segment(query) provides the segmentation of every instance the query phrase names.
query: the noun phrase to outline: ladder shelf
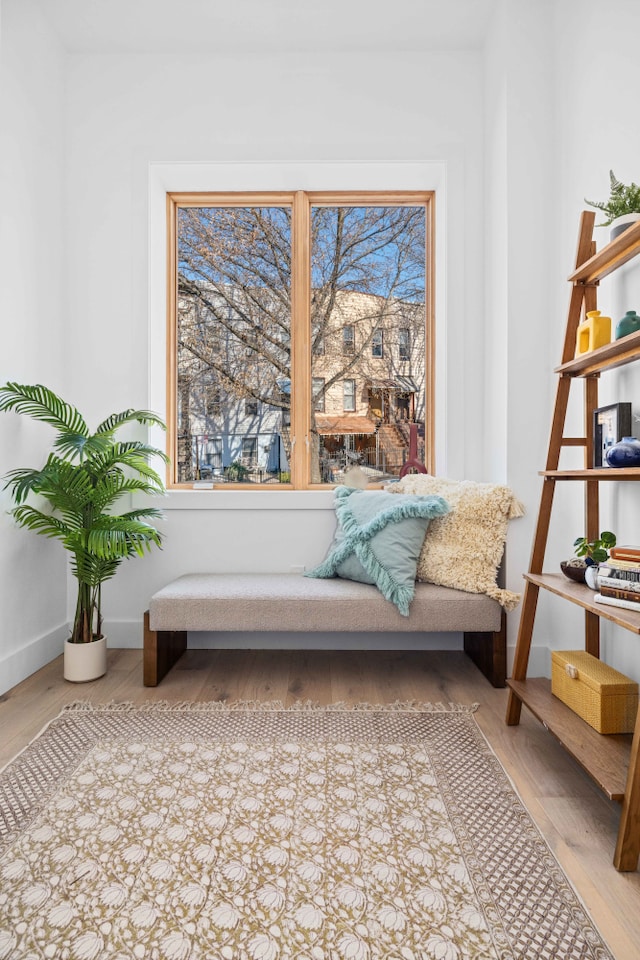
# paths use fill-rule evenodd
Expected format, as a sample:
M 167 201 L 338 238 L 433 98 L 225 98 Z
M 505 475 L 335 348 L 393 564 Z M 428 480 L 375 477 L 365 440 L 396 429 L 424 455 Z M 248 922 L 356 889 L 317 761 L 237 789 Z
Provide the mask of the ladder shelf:
M 529 570 L 526 577 L 512 676 L 507 682 L 509 689 L 506 724 L 518 725 L 523 703 L 589 774 L 609 798 L 622 803 L 619 831 L 613 862 L 618 871 L 636 871 L 640 852 L 640 710 L 632 735 L 600 735 L 551 693 L 549 680 L 526 678 L 539 592 L 544 590 L 584 609 L 584 647 L 590 653 L 599 657 L 600 619 L 608 620 L 640 636 L 640 611 L 596 603 L 593 592 L 585 585 L 574 583 L 559 573 L 542 573 L 556 481 L 580 481 L 584 482 L 585 530 L 588 539 L 597 539 L 599 528 L 599 482 L 640 481 L 640 468 L 593 468 L 593 412 L 598 406 L 598 382 L 602 373 L 640 359 L 640 331 L 592 351 L 575 356 L 576 335 L 583 314 L 597 308 L 597 288 L 600 280 L 640 254 L 640 222 L 632 226 L 597 253 L 592 237 L 595 213 L 584 212 L 581 218 L 575 269 L 568 279 L 572 285 L 562 359 L 556 370 L 558 382 L 546 467 L 541 473 L 543 484 Z M 585 437 L 575 438 L 563 436 L 571 383 L 582 378 Z M 559 469 L 561 449 L 574 446 L 584 448 L 584 468 Z

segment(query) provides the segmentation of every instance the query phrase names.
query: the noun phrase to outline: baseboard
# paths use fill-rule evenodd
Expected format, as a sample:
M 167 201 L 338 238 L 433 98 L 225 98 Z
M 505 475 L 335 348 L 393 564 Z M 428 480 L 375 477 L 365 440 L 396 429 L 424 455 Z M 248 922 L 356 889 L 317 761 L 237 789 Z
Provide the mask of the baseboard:
M 530 677 L 545 677 L 550 679 L 551 675 L 550 670 L 551 659 L 550 658 L 550 648 L 531 645 L 527 674 Z M 507 677 L 511 677 L 515 651 L 515 646 L 511 646 L 507 648 Z
M 0 695 L 4 693 L 62 654 L 64 647 L 64 642 L 69 635 L 69 623 L 64 623 L 48 633 L 28 643 L 18 650 L 12 652 L 0 659 Z
M 189 634 L 188 645 L 190 649 L 249 649 L 386 650 L 462 650 L 462 633 L 441 633 L 401 632 L 397 633 L 347 632 L 340 633 L 335 631 L 325 633 L 293 632 L 198 632 Z M 108 638 L 108 645 L 113 648 L 142 648 L 143 631 L 141 622 L 113 621 L 105 624 L 104 628 Z
M 251 633 L 191 633 L 188 646 L 194 649 L 253 649 L 386 650 L 463 650 L 462 633 L 335 633 L 271 633 L 257 632 Z M 64 641 L 70 633 L 66 623 L 0 659 L 0 695 L 4 693 L 62 654 Z M 114 648 L 142 649 L 143 641 L 142 623 L 137 621 L 110 621 L 104 625 L 109 647 Z M 550 677 L 550 651 L 548 647 L 531 646 L 528 676 Z M 515 647 L 508 647 L 508 676 L 512 669 Z
M 252 632 L 248 633 L 228 632 L 204 632 L 189 634 L 188 645 L 190 649 L 250 649 L 389 650 L 463 650 L 462 633 L 455 632 L 425 633 L 416 632 L 384 633 L 360 632 L 294 633 Z M 104 625 L 111 648 L 142 648 L 143 638 L 142 622 L 132 621 L 110 621 Z M 529 667 L 529 676 L 550 677 L 550 648 L 532 646 Z M 508 676 L 510 675 L 516 647 L 509 647 L 507 652 L 508 660 Z

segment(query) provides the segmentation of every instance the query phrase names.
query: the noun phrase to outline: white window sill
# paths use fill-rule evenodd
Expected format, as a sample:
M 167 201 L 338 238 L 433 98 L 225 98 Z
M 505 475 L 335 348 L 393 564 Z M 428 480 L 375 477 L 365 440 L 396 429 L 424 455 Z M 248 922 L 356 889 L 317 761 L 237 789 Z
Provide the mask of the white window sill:
M 252 510 L 258 511 L 275 510 L 333 510 L 333 489 L 313 491 L 293 490 L 276 491 L 211 489 L 192 489 L 190 490 L 169 490 L 165 498 L 153 498 L 153 504 L 164 511 L 177 510 Z

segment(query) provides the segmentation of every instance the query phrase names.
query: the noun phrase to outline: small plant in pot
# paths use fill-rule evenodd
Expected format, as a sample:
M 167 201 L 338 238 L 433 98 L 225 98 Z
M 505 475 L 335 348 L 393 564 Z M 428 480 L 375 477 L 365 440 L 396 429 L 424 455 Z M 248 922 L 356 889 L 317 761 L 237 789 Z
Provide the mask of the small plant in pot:
M 103 583 L 113 577 L 124 559 L 142 555 L 154 545 L 161 546 L 161 534 L 151 522 L 163 516 L 158 509 L 146 506 L 120 513 L 114 511 L 121 497 L 132 494 L 162 494 L 166 491 L 160 476 L 149 464 L 153 458 L 168 459 L 165 453 L 143 442 L 119 440 L 116 434 L 124 425 L 134 423 L 164 427 L 162 420 L 151 411 L 130 409 L 108 416 L 92 434 L 80 412 L 43 385 L 24 385 L 11 382 L 0 388 L 0 411 L 14 411 L 53 426 L 56 436 L 44 467 L 14 469 L 5 476 L 5 487 L 10 490 L 15 506 L 11 512 L 18 525 L 61 542 L 70 555 L 72 572 L 77 582 L 77 600 L 71 635 L 65 646 L 65 678 L 76 681 L 93 679 L 106 673 L 106 639 L 102 633 L 101 587 Z M 45 511 L 27 500 L 32 496 L 45 500 L 49 509 Z M 79 659 L 90 661 L 85 670 Z
M 640 220 L 640 186 L 634 183 L 627 185 L 618 180 L 613 171 L 610 169 L 610 198 L 605 202 L 597 202 L 585 200 L 587 204 L 601 210 L 608 218 L 598 226 L 611 226 L 610 239 L 612 240 L 635 222 Z
M 568 578 L 583 583 L 588 578 L 592 580 L 591 585 L 595 586 L 594 576 L 599 564 L 605 563 L 609 556 L 609 550 L 616 545 L 616 535 L 609 531 L 602 531 L 599 537 L 593 540 L 589 540 L 585 537 L 579 537 L 574 542 L 575 557 L 570 560 L 561 562 L 561 570 Z M 591 574 L 587 573 L 590 568 L 594 568 Z

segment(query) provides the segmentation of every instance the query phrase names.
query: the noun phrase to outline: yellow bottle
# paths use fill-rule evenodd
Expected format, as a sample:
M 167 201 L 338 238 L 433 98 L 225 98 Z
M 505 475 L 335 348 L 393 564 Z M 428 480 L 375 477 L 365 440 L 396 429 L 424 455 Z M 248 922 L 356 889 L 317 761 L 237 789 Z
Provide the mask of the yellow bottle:
M 587 312 L 586 317 L 578 327 L 576 341 L 576 356 L 586 353 L 611 342 L 611 317 L 602 316 L 599 310 Z

